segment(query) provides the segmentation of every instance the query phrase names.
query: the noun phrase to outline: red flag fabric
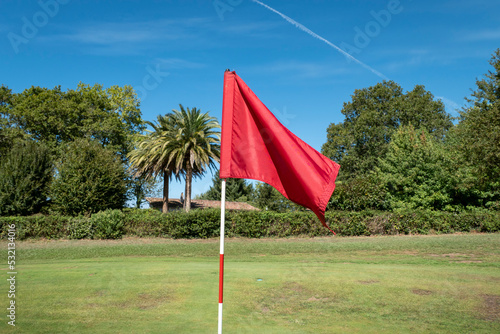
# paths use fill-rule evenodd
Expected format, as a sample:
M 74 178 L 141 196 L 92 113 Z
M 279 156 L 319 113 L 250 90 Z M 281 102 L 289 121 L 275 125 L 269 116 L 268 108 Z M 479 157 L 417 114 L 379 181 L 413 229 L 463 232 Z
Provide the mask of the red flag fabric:
M 290 200 L 313 211 L 318 217 L 324 226 L 333 231 L 327 226 L 324 215 L 327 204 L 335 188 L 335 182 L 340 166 L 323 155 L 304 142 L 281 124 L 235 72 L 225 71 L 224 82 L 220 170 L 220 178 L 241 178 L 258 180 L 269 184 Z

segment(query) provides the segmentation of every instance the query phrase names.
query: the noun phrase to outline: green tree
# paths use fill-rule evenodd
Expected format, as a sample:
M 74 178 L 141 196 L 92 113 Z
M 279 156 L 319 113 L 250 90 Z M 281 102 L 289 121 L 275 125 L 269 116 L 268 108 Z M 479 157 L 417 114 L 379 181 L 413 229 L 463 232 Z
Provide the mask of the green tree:
M 296 204 L 285 197 L 277 190 L 273 187 L 265 183 L 259 182 L 256 185 L 254 193 L 254 203 L 259 209 L 279 212 L 298 211 L 303 211 L 306 209 L 301 206 Z
M 131 167 L 134 172 L 135 177 L 143 178 L 147 180 L 154 180 L 159 176 L 163 178 L 163 200 L 162 213 L 168 213 L 168 205 L 169 181 L 174 175 L 178 179 L 182 172 L 175 164 L 172 151 L 176 144 L 176 137 L 177 131 L 171 113 L 164 116 L 158 115 L 156 123 L 147 122 L 154 130 L 148 132 L 144 135 L 137 135 L 135 143 L 135 149 L 131 151 L 128 155 Z
M 10 127 L 9 110 L 12 97 L 12 91 L 3 85 L 0 88 L 0 159 L 6 153 L 7 153 L 12 144 L 10 137 L 8 133 Z
M 67 142 L 71 140 L 80 133 L 79 129 L 80 125 L 78 119 L 79 112 L 75 103 L 68 99 L 58 86 L 52 89 L 37 87 L 32 87 L 14 96 L 13 106 L 11 112 L 12 118 L 18 127 L 35 140 L 45 143 L 54 149 L 62 142 Z M 84 120 L 87 117 L 82 114 Z
M 446 132 L 452 125 L 451 116 L 445 112 L 444 106 L 441 101 L 435 101 L 433 95 L 422 86 L 417 86 L 411 91 L 404 94 L 402 88 L 393 81 L 385 81 L 374 86 L 354 91 L 351 102 L 345 103 L 341 112 L 345 115 L 344 121 L 337 124 L 332 123 L 327 130 L 327 141 L 322 148 L 322 153 L 342 165 L 342 172 L 339 176 L 341 180 L 363 175 L 374 170 L 378 163 L 378 158 L 385 155 L 394 132 L 402 125 L 413 124 L 415 127 L 425 129 L 436 138 L 442 138 Z
M 383 158 L 379 158 L 379 166 L 377 170 L 377 177 L 383 181 L 387 189 L 388 203 L 391 209 L 413 209 L 417 208 L 441 210 L 452 204 L 453 200 L 453 178 L 448 168 L 451 164 L 449 157 L 442 142 L 434 137 L 426 130 L 416 130 L 411 124 L 399 128 L 393 136 L 388 148 L 387 155 Z
M 25 140 L 29 138 L 23 132 L 16 124 L 11 115 L 12 106 L 14 95 L 10 89 L 3 85 L 0 88 L 0 160 L 6 154 L 7 154 L 14 145 L 15 142 L 19 140 Z
M 500 201 L 500 49 L 497 49 L 491 58 L 490 63 L 493 67 L 493 71 L 488 71 L 484 78 L 476 81 L 477 88 L 467 100 L 471 105 L 461 111 L 460 121 L 457 126 L 458 148 L 462 154 L 465 166 L 471 167 L 476 180 L 476 185 L 483 194 L 482 195 L 489 204 Z
M 484 206 L 489 200 L 491 194 L 480 190 L 477 174 L 477 167 L 473 165 L 468 156 L 464 154 L 462 147 L 463 139 L 458 126 L 454 126 L 447 134 L 445 140 L 445 151 L 450 159 L 448 168 L 453 179 L 454 186 L 452 195 L 453 197 L 453 204 L 457 210 L 470 209 Z
M 140 101 L 132 86 L 126 85 L 122 87 L 115 85 L 105 90 L 108 99 L 109 99 L 111 110 L 118 115 L 120 119 L 125 126 L 128 133 L 134 135 L 132 134 L 142 133 L 145 129 L 145 124 L 141 117 Z
M 85 139 L 76 139 L 75 141 L 64 145 L 61 156 L 56 164 L 57 172 L 51 187 L 50 196 L 56 211 L 65 214 L 73 215 L 84 214 L 89 215 L 93 213 L 109 209 L 122 209 L 126 201 L 126 173 L 125 168 L 119 156 L 109 149 L 105 148 L 97 141 Z
M 145 176 L 140 176 L 136 177 L 132 176 L 130 179 L 128 189 L 129 187 L 129 198 L 135 200 L 135 207 L 139 209 L 145 201 L 147 196 L 152 194 L 156 189 L 156 178 L 149 178 Z
M 189 211 L 191 206 L 191 198 L 192 178 L 201 176 L 208 168 L 215 168 L 215 162 L 218 162 L 220 157 L 220 126 L 216 118 L 209 116 L 208 113 L 202 113 L 200 109 L 192 108 L 193 109 L 185 108 L 180 104 L 180 111 L 175 110 L 168 116 L 171 118 L 175 131 L 175 139 L 172 143 L 172 147 L 169 150 L 171 159 L 174 163 L 174 170 L 183 172 L 186 181 L 184 210 Z
M 44 145 L 31 141 L 18 141 L 0 162 L 0 215 L 28 215 L 40 212 L 48 203 L 48 190 L 52 175 L 53 166 L 49 151 Z
M 252 184 L 248 184 L 245 179 L 230 178 L 226 180 L 226 201 L 238 201 L 245 202 L 252 201 L 253 189 Z M 219 176 L 219 169 L 212 179 L 213 184 L 208 191 L 201 195 L 197 198 L 203 199 L 210 200 L 221 200 L 221 180 Z
M 139 102 L 133 90 L 127 86 L 122 88 L 114 86 L 106 90 L 99 84 L 91 86 L 80 83 L 76 90 L 62 91 L 60 86 L 50 89 L 38 87 L 32 87 L 19 94 L 14 94 L 12 98 L 11 107 L 8 112 L 12 123 L 33 139 L 45 143 L 55 151 L 63 143 L 70 142 L 78 138 L 87 138 L 99 141 L 104 146 L 119 153 L 124 157 L 130 148 L 131 136 L 140 131 L 143 127 L 139 109 Z

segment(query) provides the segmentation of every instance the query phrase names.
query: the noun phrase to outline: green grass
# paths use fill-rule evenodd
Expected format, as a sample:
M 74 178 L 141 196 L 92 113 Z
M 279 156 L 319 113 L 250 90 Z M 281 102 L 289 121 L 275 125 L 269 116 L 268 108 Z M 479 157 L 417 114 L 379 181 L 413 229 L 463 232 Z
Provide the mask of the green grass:
M 251 239 L 226 239 L 224 333 L 500 333 L 500 234 L 464 234 L 459 235 L 338 238 Z M 119 241 L 33 241 L 17 242 L 16 327 L 7 326 L 8 285 L 5 278 L 0 281 L 1 333 L 215 333 L 217 329 L 218 273 L 218 240 L 176 240 L 127 238 Z M 7 243 L 1 242 L 1 253 L 6 262 Z

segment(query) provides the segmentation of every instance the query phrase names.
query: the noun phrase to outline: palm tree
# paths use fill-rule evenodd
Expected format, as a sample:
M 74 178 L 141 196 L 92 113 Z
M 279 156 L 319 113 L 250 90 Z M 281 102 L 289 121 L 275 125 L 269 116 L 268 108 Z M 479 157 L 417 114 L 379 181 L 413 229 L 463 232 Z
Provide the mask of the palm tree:
M 155 178 L 160 175 L 163 176 L 164 187 L 163 185 L 163 202 L 162 213 L 168 213 L 168 197 L 169 181 L 174 175 L 177 180 L 182 172 L 180 169 L 176 169 L 171 158 L 171 148 L 175 140 L 176 130 L 170 114 L 163 116 L 159 115 L 156 123 L 146 122 L 154 129 L 145 135 L 139 135 L 136 139 L 136 148 L 127 155 L 130 160 L 131 167 L 134 171 L 134 176 L 138 177 L 141 176 L 147 179 Z
M 173 123 L 174 133 L 175 140 L 172 141 L 172 145 L 169 147 L 173 170 L 179 173 L 182 171 L 186 178 L 185 195 L 185 201 L 184 205 L 186 212 L 190 210 L 191 204 L 191 188 L 193 176 L 198 177 L 202 175 L 206 170 L 216 167 L 215 162 L 218 162 L 220 157 L 220 126 L 216 118 L 212 117 L 198 109 L 194 108 L 190 109 L 180 105 L 180 111 L 174 110 L 169 116 Z

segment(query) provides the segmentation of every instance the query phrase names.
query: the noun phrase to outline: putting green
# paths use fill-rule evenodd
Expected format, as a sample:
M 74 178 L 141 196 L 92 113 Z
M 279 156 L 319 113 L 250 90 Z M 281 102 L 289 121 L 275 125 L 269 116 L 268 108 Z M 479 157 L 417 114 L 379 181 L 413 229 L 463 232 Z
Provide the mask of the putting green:
M 224 331 L 229 333 L 500 333 L 500 234 L 420 237 L 287 239 L 265 240 L 229 239 L 226 248 L 224 311 Z M 218 240 L 178 241 L 159 239 L 126 239 L 118 242 L 90 241 L 19 242 L 16 282 L 16 327 L 9 326 L 6 319 L 0 325 L 1 333 L 215 333 L 217 328 L 218 272 Z M 9 285 L 2 279 L 2 308 L 7 315 Z

